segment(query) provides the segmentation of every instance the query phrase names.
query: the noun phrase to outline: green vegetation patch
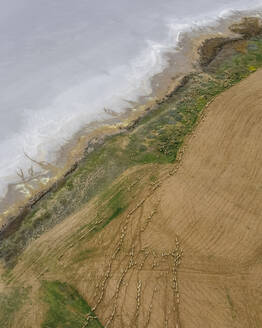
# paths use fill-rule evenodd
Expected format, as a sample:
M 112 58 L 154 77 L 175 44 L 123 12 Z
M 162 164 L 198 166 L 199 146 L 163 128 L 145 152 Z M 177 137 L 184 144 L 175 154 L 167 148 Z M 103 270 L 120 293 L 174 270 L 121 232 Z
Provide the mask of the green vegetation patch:
M 88 223 L 80 227 L 76 233 L 72 235 L 70 239 L 68 240 L 68 244 L 74 243 L 79 241 L 82 235 L 86 231 L 90 232 L 85 236 L 84 240 L 90 239 L 97 233 L 107 226 L 110 222 L 116 218 L 125 211 L 129 204 L 129 199 L 136 193 L 137 187 L 136 183 L 131 189 L 130 187 L 131 181 L 133 181 L 132 175 L 131 175 L 114 184 L 109 187 L 101 194 L 96 203 L 96 214 L 95 218 Z M 89 252 L 90 257 L 93 253 L 94 250 Z M 142 169 L 142 172 L 146 171 Z M 80 260 L 82 257 L 80 255 Z
M 239 52 L 234 55 L 230 58 L 226 59 L 219 67 L 215 74 L 217 79 L 224 80 L 224 85 L 225 83 L 227 87 L 235 84 L 241 80 L 246 77 L 251 73 L 255 72 L 258 68 L 262 67 L 262 41 L 261 37 L 256 39 L 255 37 L 246 42 L 245 52 Z
M 7 289 L 8 291 L 4 293 L 0 293 L 0 327 L 3 328 L 7 328 L 11 326 L 15 315 L 26 301 L 28 298 L 29 288 L 16 287 L 14 288 L 9 288 Z
M 230 295 L 228 290 L 226 290 L 226 293 L 227 301 L 229 305 L 231 312 L 232 318 L 235 319 L 237 315 L 236 316 L 236 312 L 234 306 L 233 301 Z
M 78 292 L 78 291 L 68 284 L 57 281 L 42 281 L 43 298 L 44 302 L 48 304 L 49 308 L 46 313 L 44 320 L 41 326 L 43 328 L 84 328 L 82 327 L 91 328 L 99 328 L 103 327 L 87 303 L 83 298 Z M 91 320 L 87 323 L 87 316 L 90 315 L 95 318 Z

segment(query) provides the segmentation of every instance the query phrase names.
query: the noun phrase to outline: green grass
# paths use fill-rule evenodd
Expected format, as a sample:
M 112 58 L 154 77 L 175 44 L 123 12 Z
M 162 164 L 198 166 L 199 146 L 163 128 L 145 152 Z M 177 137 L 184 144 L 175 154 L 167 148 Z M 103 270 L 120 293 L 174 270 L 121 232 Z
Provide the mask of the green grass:
M 95 204 L 96 209 L 95 212 L 96 214 L 94 218 L 90 218 L 88 223 L 80 226 L 76 232 L 71 234 L 70 238 L 67 241 L 67 246 L 78 243 L 80 248 L 80 241 L 86 241 L 91 239 L 99 232 L 122 213 L 125 211 L 128 206 L 129 202 L 137 192 L 137 190 L 140 186 L 139 183 L 135 183 L 130 189 L 130 185 L 134 182 L 134 178 L 137 178 L 139 174 L 142 175 L 146 175 L 147 170 L 143 168 L 131 174 L 126 176 L 118 182 L 113 184 L 102 192 L 99 197 Z M 93 255 L 93 252 L 89 252 L 84 250 L 84 254 L 79 256 L 76 260 L 76 262 L 86 259 Z
M 82 328 L 86 320 L 88 314 L 95 316 L 88 304 L 78 292 L 78 291 L 68 284 L 57 281 L 43 281 L 42 284 L 43 297 L 43 301 L 48 304 L 48 309 L 45 315 L 44 320 L 41 326 L 43 328 Z M 99 328 L 103 327 L 97 318 L 89 321 L 87 328 Z
M 26 301 L 28 299 L 28 295 L 29 289 L 16 287 L 15 288 L 11 288 L 5 293 L 0 293 L 0 327 L 3 328 L 7 328 L 11 326 L 15 315 Z
M 229 304 L 233 320 L 234 319 L 236 318 L 236 312 L 234 306 L 233 301 L 230 295 L 228 289 L 226 295 L 228 303 Z

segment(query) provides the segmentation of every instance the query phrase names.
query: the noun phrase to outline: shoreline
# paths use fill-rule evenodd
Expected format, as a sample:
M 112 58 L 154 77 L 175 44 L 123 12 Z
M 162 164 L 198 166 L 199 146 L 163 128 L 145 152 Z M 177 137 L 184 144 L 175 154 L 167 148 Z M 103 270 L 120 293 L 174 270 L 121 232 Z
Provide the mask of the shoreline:
M 87 136 L 86 140 L 79 140 L 83 144 L 88 143 L 80 149 L 80 152 L 75 155 L 76 160 L 64 170 L 60 172 L 56 179 L 50 181 L 50 185 L 47 184 L 43 189 L 36 192 L 32 197 L 22 204 L 21 203 L 16 206 L 11 213 L 2 219 L 3 224 L 0 231 L 0 238 L 3 239 L 8 237 L 19 226 L 23 219 L 31 210 L 34 206 L 36 204 L 49 193 L 58 189 L 62 185 L 64 184 L 68 176 L 72 174 L 78 167 L 80 163 L 88 158 L 88 154 L 95 150 L 113 136 L 127 134 L 136 128 L 140 123 L 144 119 L 153 112 L 158 109 L 159 105 L 163 104 L 181 88 L 183 88 L 188 81 L 190 77 L 194 72 L 194 71 L 181 77 L 177 80 L 175 80 L 171 88 L 169 88 L 169 92 L 162 97 L 156 100 L 149 106 L 145 106 L 140 114 L 125 126 L 125 125 L 114 126 L 108 127 L 108 130 L 106 134 L 102 132 L 101 134 L 95 132 L 93 136 Z M 213 58 L 210 57 L 207 65 L 217 56 L 223 46 L 230 43 L 244 39 L 243 35 L 235 38 L 220 38 L 223 44 L 214 42 L 213 45 L 207 44 L 211 40 L 215 40 L 219 37 L 208 38 L 201 42 L 202 45 L 200 49 L 207 46 L 215 49 Z M 201 56 L 204 57 L 200 50 L 198 54 L 194 54 L 199 56 L 199 64 L 201 67 Z M 202 69 L 204 71 L 203 66 Z
M 27 199 L 34 197 L 35 193 L 46 187 L 56 179 L 63 175 L 73 164 L 79 160 L 89 143 L 92 139 L 99 138 L 112 133 L 117 133 L 129 125 L 145 112 L 165 98 L 165 96 L 175 88 L 174 85 L 187 74 L 198 69 L 198 48 L 204 40 L 218 36 L 218 34 L 222 37 L 229 37 L 234 34 L 227 29 L 236 19 L 240 19 L 246 13 L 254 11 L 252 10 L 240 12 L 236 12 L 211 20 L 208 24 L 180 32 L 178 36 L 177 43 L 172 51 L 165 53 L 164 57 L 168 64 L 162 71 L 151 77 L 152 94 L 145 96 L 141 96 L 136 103 L 131 103 L 131 107 L 114 116 L 103 122 L 94 121 L 89 123 L 72 136 L 60 149 L 56 151 L 56 160 L 51 162 L 45 162 L 45 166 L 41 166 L 43 162 L 32 160 L 33 165 L 37 163 L 36 167 L 36 176 L 28 176 L 23 180 L 18 181 L 8 184 L 7 191 L 0 201 L 0 226 L 4 217 L 8 216 L 12 207 L 21 205 Z
M 31 163 L 35 170 L 35 175 L 31 176 L 26 174 L 22 171 L 18 173 L 15 181 L 8 184 L 6 193 L 0 200 L 0 225 L 4 218 L 8 216 L 13 207 L 19 207 L 23 206 L 24 202 L 34 196 L 44 188 L 46 188 L 73 166 L 83 155 L 90 142 L 94 139 L 120 132 L 135 121 L 148 110 L 158 104 L 158 102 L 163 100 L 167 94 L 173 90 L 183 76 L 197 69 L 198 61 L 197 49 L 202 42 L 207 38 L 214 37 L 218 34 L 227 35 L 231 33 L 227 28 L 231 23 L 243 15 L 237 12 L 225 17 L 217 18 L 209 22 L 207 26 L 194 28 L 192 30 L 180 32 L 176 44 L 171 52 L 165 53 L 164 57 L 167 62 L 166 67 L 159 73 L 151 77 L 151 83 L 152 91 L 150 95 L 146 96 L 142 96 L 134 103 L 130 102 L 131 108 L 126 108 L 120 113 L 116 113 L 112 112 L 112 117 L 102 122 L 90 122 L 76 133 L 54 153 L 57 160 L 49 162 L 37 161 L 37 159 L 31 159 Z M 203 29 L 208 32 L 203 35 Z M 22 180 L 19 174 L 22 173 Z
M 128 133 L 137 127 L 144 118 L 153 111 L 157 110 L 158 106 L 167 100 L 178 90 L 186 84 L 191 73 L 183 76 L 174 83 L 174 87 L 170 89 L 166 95 L 159 99 L 155 100 L 153 104 L 149 106 L 146 106 L 141 115 L 136 118 L 130 120 L 129 124 L 124 127 L 109 126 L 108 129 L 113 131 L 111 132 L 104 133 L 105 128 L 98 129 L 86 137 L 90 140 L 84 148 L 81 148 L 81 155 L 77 154 L 78 159 L 74 160 L 70 166 L 63 170 L 61 172 L 59 176 L 51 178 L 51 183 L 41 190 L 36 190 L 34 195 L 27 200 L 23 202 L 23 205 L 18 204 L 14 204 L 14 208 L 12 205 L 6 211 L 8 214 L 1 219 L 1 213 L 0 216 L 0 240 L 10 235 L 30 211 L 35 204 L 37 203 L 50 192 L 54 191 L 65 182 L 65 179 L 77 169 L 81 161 L 86 159 L 89 153 L 94 151 L 107 140 L 111 137 L 117 135 L 122 135 Z M 5 230 L 8 230 L 7 234 Z M 10 227 L 11 231 L 9 232 Z
M 9 184 L 6 194 L 0 201 L 0 225 L 5 224 L 6 218 L 14 215 L 18 208 L 25 206 L 27 202 L 31 204 L 31 199 L 38 198 L 37 194 L 41 194 L 62 178 L 82 159 L 87 149 L 93 149 L 96 143 L 100 144 L 106 138 L 130 129 L 134 125 L 152 109 L 167 99 L 168 95 L 175 91 L 186 76 L 199 69 L 199 58 L 198 49 L 205 40 L 211 38 L 216 38 L 218 34 L 225 33 L 223 37 L 230 37 L 230 32 L 227 28 L 234 16 L 225 18 L 222 22 L 215 24 L 217 29 L 216 34 L 205 34 L 196 39 L 196 35 L 203 32 L 192 31 L 181 33 L 177 46 L 178 50 L 165 55 L 168 63 L 164 70 L 151 78 L 152 92 L 149 96 L 143 97 L 136 103 L 131 104 L 133 108 L 127 109 L 121 113 L 114 117 L 114 112 L 111 118 L 104 122 L 91 122 L 72 136 L 61 148 L 57 153 L 57 160 L 53 163 L 45 162 L 41 162 L 31 159 L 32 163 L 41 171 L 35 176 L 29 176 L 16 182 Z M 195 34 L 192 39 L 190 34 Z

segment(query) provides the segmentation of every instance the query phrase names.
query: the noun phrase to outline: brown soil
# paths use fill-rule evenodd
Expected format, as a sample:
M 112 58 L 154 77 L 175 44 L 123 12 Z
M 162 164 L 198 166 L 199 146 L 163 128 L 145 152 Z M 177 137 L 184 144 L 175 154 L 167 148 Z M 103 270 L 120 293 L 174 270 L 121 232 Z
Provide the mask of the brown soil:
M 174 230 L 179 236 L 185 253 L 179 273 L 179 280 L 181 300 L 180 310 L 181 326 L 186 327 L 262 327 L 262 282 L 261 242 L 262 224 L 261 218 L 262 208 L 262 155 L 261 151 L 262 97 L 261 70 L 244 81 L 219 96 L 209 107 L 205 122 L 199 125 L 194 138 L 190 142 L 183 158 L 182 166 L 175 176 L 167 181 L 161 191 L 160 207 L 163 219 L 161 225 L 167 227 L 170 235 Z
M 66 281 L 76 287 L 94 310 L 105 327 L 150 327 L 154 328 L 173 327 L 177 328 L 214 327 L 262 327 L 262 219 L 262 154 L 261 150 L 262 102 L 262 71 L 258 71 L 240 83 L 216 98 L 206 111 L 206 115 L 188 142 L 179 166 L 149 166 L 150 172 L 160 172 L 159 182 L 149 183 L 145 176 L 136 176 L 143 186 L 128 210 L 91 239 L 87 238 L 89 231 L 82 229 L 94 214 L 94 203 L 89 205 L 31 243 L 12 273 L 12 283 L 22 282 L 37 287 L 40 279 L 48 279 Z M 30 315 L 31 327 L 39 327 L 42 316 Z M 31 308 L 32 313 L 41 312 L 39 302 L 33 301 Z M 28 321 L 20 319 L 20 328 L 28 327 Z M 125 176 L 135 173 L 133 168 Z M 83 260 L 83 252 L 89 251 Z

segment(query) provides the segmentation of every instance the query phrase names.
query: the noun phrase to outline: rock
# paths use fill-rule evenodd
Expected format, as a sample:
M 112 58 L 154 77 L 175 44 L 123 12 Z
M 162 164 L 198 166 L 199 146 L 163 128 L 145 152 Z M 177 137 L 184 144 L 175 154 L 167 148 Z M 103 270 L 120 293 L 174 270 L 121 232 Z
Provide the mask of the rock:
M 231 38 L 217 37 L 215 38 L 208 39 L 204 41 L 199 49 L 200 59 L 200 63 L 201 67 L 204 67 L 208 65 L 217 55 L 220 51 L 224 45 L 231 41 Z
M 229 29 L 233 32 L 236 33 L 243 35 L 245 37 L 250 37 L 262 34 L 262 20 L 256 17 L 244 17 L 241 21 L 240 23 L 236 23 L 231 25 Z

